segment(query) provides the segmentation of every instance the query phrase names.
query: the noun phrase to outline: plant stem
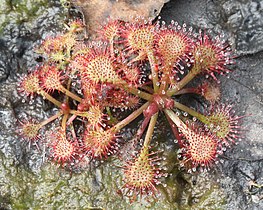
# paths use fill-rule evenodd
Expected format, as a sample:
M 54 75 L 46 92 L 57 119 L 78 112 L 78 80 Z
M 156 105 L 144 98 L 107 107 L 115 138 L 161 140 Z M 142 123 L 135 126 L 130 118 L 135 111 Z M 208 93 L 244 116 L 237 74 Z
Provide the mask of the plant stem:
M 151 101 L 152 99 L 152 95 L 143 91 L 136 89 L 138 88 L 131 87 L 127 85 L 128 86 L 124 86 L 123 88 L 130 93 L 132 93 L 132 94 L 137 96 L 148 101 Z
M 72 122 L 76 119 L 77 115 L 72 115 L 68 120 L 66 123 L 66 125 L 71 125 Z
M 69 112 L 70 114 L 82 117 L 88 118 L 90 115 L 91 114 L 87 111 L 82 111 L 74 110 L 70 110 Z
M 43 90 L 41 90 L 39 94 L 41 95 L 48 100 L 58 107 L 61 107 L 61 104 L 63 104 L 54 98 L 49 94 Z
M 165 114 L 174 122 L 172 123 L 175 123 L 178 128 L 180 128 L 185 129 L 186 127 L 186 126 L 181 120 L 172 110 L 168 109 L 164 109 Z
M 62 119 L 61 126 L 63 130 L 66 130 L 67 121 L 69 114 L 64 114 Z
M 170 96 L 174 95 L 175 94 L 179 91 L 187 84 L 197 75 L 201 72 L 200 68 L 197 67 L 199 66 L 194 66 L 188 74 L 181 80 L 170 89 L 167 91 L 167 95 Z
M 118 131 L 127 125 L 135 119 L 141 114 L 142 114 L 145 109 L 149 106 L 149 102 L 146 102 L 145 104 L 140 107 L 140 108 L 136 110 L 127 117 L 121 121 L 111 128 L 114 132 L 117 132 Z
M 150 64 L 151 69 L 151 73 L 153 84 L 155 94 L 157 92 L 159 88 L 158 83 L 158 64 L 157 66 L 156 60 L 154 54 L 152 50 L 150 50 L 147 52 L 147 56 Z
M 42 127 L 56 119 L 63 115 L 63 113 L 62 112 L 58 112 L 58 113 L 54 115 L 40 123 L 40 127 Z
M 161 80 L 160 88 L 159 89 L 159 93 L 163 93 L 162 92 L 167 90 L 168 88 L 169 80 L 169 76 L 171 73 L 170 68 L 169 70 L 170 65 L 169 64 L 165 64 L 164 68 L 163 68 L 164 70 L 162 71 L 163 73 Z
M 150 115 L 149 117 L 145 117 L 140 127 L 137 131 L 136 138 L 139 139 L 140 139 L 146 128 L 151 118 Z
M 186 112 L 191 115 L 199 119 L 201 119 L 205 117 L 205 116 L 186 106 L 176 101 L 174 101 L 174 107 L 175 107 L 181 110 Z
M 189 94 L 193 93 L 196 94 L 200 94 L 197 90 L 196 88 L 185 88 L 180 90 L 174 94 L 172 95 L 178 95 L 187 94 L 191 93 Z
M 67 114 L 64 114 L 62 119 L 61 126 L 63 130 L 66 130 L 67 121 L 69 116 L 69 113 L 65 113 Z M 69 79 L 67 83 L 67 89 L 69 89 L 71 85 L 71 81 L 73 80 Z M 69 100 L 69 96 L 66 95 L 65 103 L 68 105 Z
M 60 89 L 59 90 L 63 93 L 75 100 L 79 102 L 83 101 L 82 100 L 82 98 L 81 98 L 68 90 L 63 86 L 61 85 Z
M 180 144 L 181 140 L 181 136 L 179 134 L 178 127 L 174 125 L 173 121 L 166 115 L 168 121 L 171 127 L 173 133 L 176 139 L 177 139 L 179 144 Z
M 153 89 L 151 87 L 147 86 L 141 86 L 140 88 L 147 91 L 152 94 L 154 93 Z
M 151 118 L 146 134 L 144 143 L 144 147 L 147 148 L 149 147 L 151 139 L 152 139 L 152 137 L 154 130 L 158 117 L 158 112 L 154 114 Z

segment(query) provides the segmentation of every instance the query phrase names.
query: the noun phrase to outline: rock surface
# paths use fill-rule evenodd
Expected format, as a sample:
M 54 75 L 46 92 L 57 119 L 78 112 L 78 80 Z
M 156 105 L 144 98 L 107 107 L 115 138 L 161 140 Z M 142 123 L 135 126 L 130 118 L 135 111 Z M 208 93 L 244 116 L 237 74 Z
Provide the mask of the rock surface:
M 133 19 L 137 16 L 154 19 L 160 12 L 164 4 L 170 0 L 154 0 L 156 1 L 148 0 L 102 0 L 104 1 L 98 0 L 88 0 L 90 1 L 82 0 L 72 0 L 74 5 L 79 6 L 84 15 L 88 30 L 89 34 L 93 34 L 104 21 L 109 17 L 114 20 L 117 19 L 128 21 Z

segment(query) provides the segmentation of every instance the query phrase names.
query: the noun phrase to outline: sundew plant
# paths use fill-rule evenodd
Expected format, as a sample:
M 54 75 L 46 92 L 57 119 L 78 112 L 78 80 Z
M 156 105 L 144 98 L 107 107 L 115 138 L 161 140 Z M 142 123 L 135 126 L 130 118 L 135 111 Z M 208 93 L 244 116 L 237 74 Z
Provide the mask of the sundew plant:
M 169 24 L 138 18 L 131 22 L 126 22 L 118 20 L 108 20 L 106 24 L 100 27 L 95 38 L 81 38 L 85 27 L 80 20 L 73 21 L 66 25 L 65 32 L 53 37 L 48 37 L 42 42 L 37 51 L 43 58 L 43 62 L 37 67 L 22 78 L 18 89 L 21 94 L 31 100 L 39 95 L 54 104 L 58 111 L 53 116 L 40 122 L 34 119 L 26 121 L 22 120 L 19 132 L 30 144 L 38 143 L 45 144 L 47 148 L 45 155 L 63 167 L 69 168 L 83 161 L 103 160 L 110 156 L 118 154 L 121 148 L 126 142 L 122 139 L 123 129 L 136 122 L 138 131 L 133 136 L 133 147 L 134 153 L 123 162 L 122 170 L 123 178 L 123 190 L 127 196 L 135 200 L 137 196 L 154 195 L 158 193 L 156 186 L 162 182 L 160 178 L 167 175 L 159 163 L 163 160 L 162 153 L 152 146 L 153 141 L 153 135 L 159 116 L 165 116 L 168 125 L 167 130 L 171 130 L 179 149 L 174 151 L 177 155 L 181 168 L 189 172 L 199 172 L 211 168 L 226 148 L 232 146 L 241 136 L 240 117 L 235 114 L 231 105 L 220 103 L 220 83 L 216 77 L 230 73 L 229 65 L 233 64 L 233 54 L 229 45 L 218 36 L 214 37 L 201 30 L 196 32 L 192 29 L 173 21 Z M 195 109 L 182 102 L 179 98 L 184 94 L 200 96 L 206 105 L 203 109 Z M 55 122 L 56 128 L 51 130 L 42 128 L 51 122 Z

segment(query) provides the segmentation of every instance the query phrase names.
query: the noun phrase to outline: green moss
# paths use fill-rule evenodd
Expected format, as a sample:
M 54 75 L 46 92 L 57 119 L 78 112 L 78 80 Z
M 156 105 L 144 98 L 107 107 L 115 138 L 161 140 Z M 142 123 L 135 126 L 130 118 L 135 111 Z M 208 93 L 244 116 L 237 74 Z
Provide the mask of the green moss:
M 0 10 L 0 33 L 2 32 L 5 27 L 9 24 L 16 24 L 18 25 L 25 22 L 29 22 L 32 21 L 42 14 L 43 14 L 43 10 L 48 7 L 49 1 L 47 0 L 2 0 Z
M 184 182 L 182 177 L 179 179 L 181 173 L 176 175 L 171 176 L 166 179 L 167 186 L 158 186 L 161 194 L 154 202 L 150 203 L 143 199 L 130 204 L 128 199 L 119 192 L 122 186 L 122 171 L 115 165 L 122 165 L 118 159 L 111 160 L 92 170 L 88 170 L 78 174 L 71 173 L 48 163 L 44 165 L 38 174 L 34 174 L 27 170 L 22 166 L 16 166 L 12 159 L 5 158 L 1 153 L 0 158 L 0 187 L 1 195 L 0 199 L 3 206 L 9 206 L 13 209 L 66 209 L 70 208 L 81 209 L 97 208 L 106 209 L 125 209 L 129 210 L 144 209 L 150 209 L 154 210 L 161 209 L 165 210 L 172 209 L 223 209 L 224 203 L 224 197 L 222 191 L 215 183 L 209 181 L 209 177 L 203 176 L 199 177 L 198 185 L 193 186 L 187 183 L 186 178 Z

